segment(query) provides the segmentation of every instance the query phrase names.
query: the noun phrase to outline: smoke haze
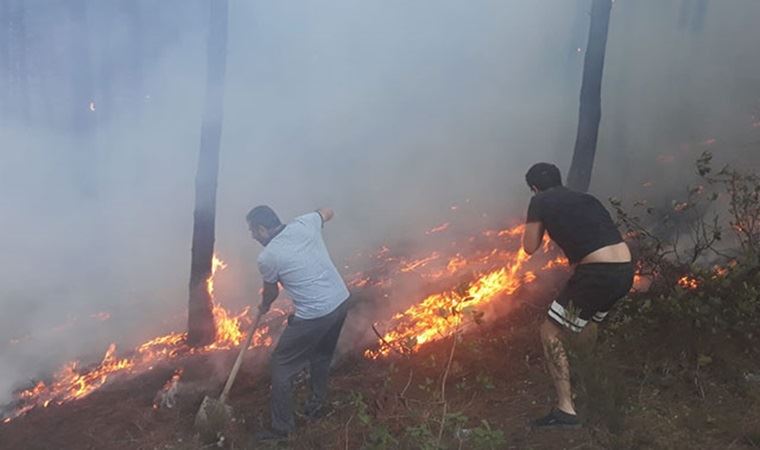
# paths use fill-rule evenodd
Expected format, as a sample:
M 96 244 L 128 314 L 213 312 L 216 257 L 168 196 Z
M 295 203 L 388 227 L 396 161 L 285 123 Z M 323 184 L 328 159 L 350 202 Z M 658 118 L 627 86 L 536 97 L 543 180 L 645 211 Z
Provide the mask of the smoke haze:
M 243 217 L 252 206 L 269 203 L 285 220 L 324 205 L 336 209 L 336 219 L 325 228 L 326 241 L 338 266 L 350 255 L 402 238 L 413 244 L 414 236 L 465 211 L 475 227 L 521 220 L 530 195 L 522 178 L 529 165 L 540 160 L 555 161 L 565 174 L 572 155 L 590 1 L 419 1 L 250 2 L 232 0 L 230 10 L 225 109 L 218 190 L 216 251 L 230 266 L 218 279 L 217 298 L 232 308 L 258 302 L 259 280 L 254 260 L 260 249 L 250 238 Z M 9 398 L 12 389 L 68 359 L 101 354 L 112 340 L 122 348 L 185 325 L 193 201 L 205 77 L 206 1 L 136 2 L 130 7 L 94 2 L 29 2 L 25 12 L 27 95 L 16 89 L 23 84 L 7 64 L 3 66 L 4 99 L 0 129 L 0 247 L 5 261 L 0 293 L 0 402 Z M 709 2 L 702 20 L 697 1 L 616 0 L 612 13 L 603 91 L 603 117 L 592 188 L 597 195 L 632 198 L 649 188 L 664 196 L 691 178 L 693 161 L 704 149 L 713 151 L 720 162 L 758 167 L 760 132 L 760 27 L 760 3 L 752 0 Z M 452 213 L 452 204 L 468 206 Z

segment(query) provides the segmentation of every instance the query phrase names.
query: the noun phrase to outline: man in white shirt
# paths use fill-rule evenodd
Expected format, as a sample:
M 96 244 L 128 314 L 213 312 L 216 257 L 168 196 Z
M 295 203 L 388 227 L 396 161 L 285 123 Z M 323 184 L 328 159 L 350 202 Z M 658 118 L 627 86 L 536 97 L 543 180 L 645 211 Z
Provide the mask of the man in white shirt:
M 324 208 L 298 217 L 284 225 L 270 207 L 262 205 L 252 209 L 246 217 L 252 237 L 265 247 L 258 257 L 258 267 L 263 279 L 261 313 L 266 313 L 279 294 L 278 282 L 291 295 L 296 313 L 288 319 L 288 323 L 272 355 L 271 364 L 271 410 L 272 420 L 271 429 L 257 433 L 256 440 L 272 440 L 286 438 L 295 428 L 292 399 L 293 378 L 308 364 L 310 371 L 311 396 L 303 413 L 308 418 L 319 418 L 325 411 L 329 368 L 346 315 L 349 292 L 331 259 L 322 237 L 322 226 L 335 215 L 331 209 Z

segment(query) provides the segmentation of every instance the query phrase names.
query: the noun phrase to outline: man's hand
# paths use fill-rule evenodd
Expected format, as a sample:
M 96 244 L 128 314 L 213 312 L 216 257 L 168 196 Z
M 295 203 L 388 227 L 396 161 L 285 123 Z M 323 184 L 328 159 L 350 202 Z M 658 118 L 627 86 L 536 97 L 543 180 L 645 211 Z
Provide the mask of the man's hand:
M 545 229 L 542 222 L 526 222 L 522 241 L 523 245 L 523 249 L 527 254 L 531 255 L 537 251 L 543 240 Z
M 316 210 L 321 215 L 323 224 L 327 222 L 332 219 L 334 215 L 334 211 L 332 209 L 328 208 L 321 208 Z

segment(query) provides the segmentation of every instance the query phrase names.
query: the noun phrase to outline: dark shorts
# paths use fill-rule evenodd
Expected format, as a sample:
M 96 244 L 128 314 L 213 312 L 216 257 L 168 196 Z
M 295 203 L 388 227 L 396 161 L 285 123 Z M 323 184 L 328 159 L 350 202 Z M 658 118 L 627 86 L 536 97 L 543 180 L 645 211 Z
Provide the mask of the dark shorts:
M 589 320 L 600 322 L 604 319 L 613 305 L 630 291 L 633 283 L 634 269 L 632 263 L 594 263 L 578 265 L 573 274 L 550 307 L 548 313 L 549 318 L 561 326 L 580 333 Z

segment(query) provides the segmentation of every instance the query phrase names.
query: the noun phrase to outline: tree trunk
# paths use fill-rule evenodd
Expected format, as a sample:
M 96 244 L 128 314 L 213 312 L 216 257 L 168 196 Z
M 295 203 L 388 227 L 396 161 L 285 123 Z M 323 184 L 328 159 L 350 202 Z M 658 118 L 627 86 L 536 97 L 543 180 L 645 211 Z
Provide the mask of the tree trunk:
M 95 85 L 92 70 L 92 62 L 90 46 L 90 38 L 88 14 L 88 4 L 86 0 L 70 0 L 69 7 L 72 34 L 70 64 L 72 85 L 71 124 L 71 129 L 81 136 L 88 137 L 96 127 L 96 118 L 94 113 L 98 107 L 95 101 Z
M 708 6 L 708 0 L 682 0 L 678 23 L 679 29 L 687 29 L 695 33 L 699 33 L 703 30 Z
M 17 124 L 27 125 L 30 118 L 29 91 L 29 73 L 27 61 L 26 8 L 22 0 L 4 0 L 0 6 L 0 13 L 3 19 L 3 34 L 0 38 L 0 56 L 3 60 L 3 92 L 2 105 L 4 118 Z
M 122 65 L 126 73 L 124 76 L 128 101 L 126 105 L 127 111 L 135 117 L 139 117 L 146 93 L 144 91 L 143 67 L 144 51 L 144 37 L 145 33 L 144 20 L 141 8 L 141 3 L 136 0 L 126 2 L 122 2 L 120 11 L 126 16 L 126 22 L 129 32 L 131 44 L 125 58 L 126 64 Z
M 207 289 L 207 281 L 211 274 L 211 270 L 214 244 L 216 196 L 220 146 L 223 116 L 223 102 L 227 36 L 228 0 L 211 0 L 207 50 L 207 74 L 205 100 L 202 124 L 200 150 L 195 187 L 195 204 L 189 293 L 188 344 L 194 346 L 201 346 L 213 342 L 216 332 L 213 317 L 211 297 Z
M 97 78 L 93 71 L 93 64 L 89 15 L 93 6 L 86 0 L 69 0 L 66 4 L 68 11 L 70 36 L 69 47 L 68 70 L 70 74 L 71 90 L 70 102 L 66 106 L 65 112 L 68 116 L 69 128 L 74 146 L 72 178 L 82 196 L 90 200 L 95 200 L 100 194 L 98 163 L 102 155 L 99 154 L 95 135 L 98 128 L 98 104 L 96 94 Z
M 583 76 L 580 99 L 579 120 L 576 140 L 572 162 L 568 176 L 567 184 L 570 188 L 585 192 L 589 188 L 598 138 L 599 126 L 601 118 L 601 90 L 605 55 L 609 23 L 612 5 L 612 0 L 593 0 L 591 14 L 590 30 L 584 64 Z
M 0 125 L 5 125 L 5 123 L 10 117 L 12 109 L 10 105 L 11 94 L 12 90 L 10 86 L 11 70 L 10 58 L 11 52 L 11 39 L 10 0 L 0 0 L 0 118 L 1 120 Z

